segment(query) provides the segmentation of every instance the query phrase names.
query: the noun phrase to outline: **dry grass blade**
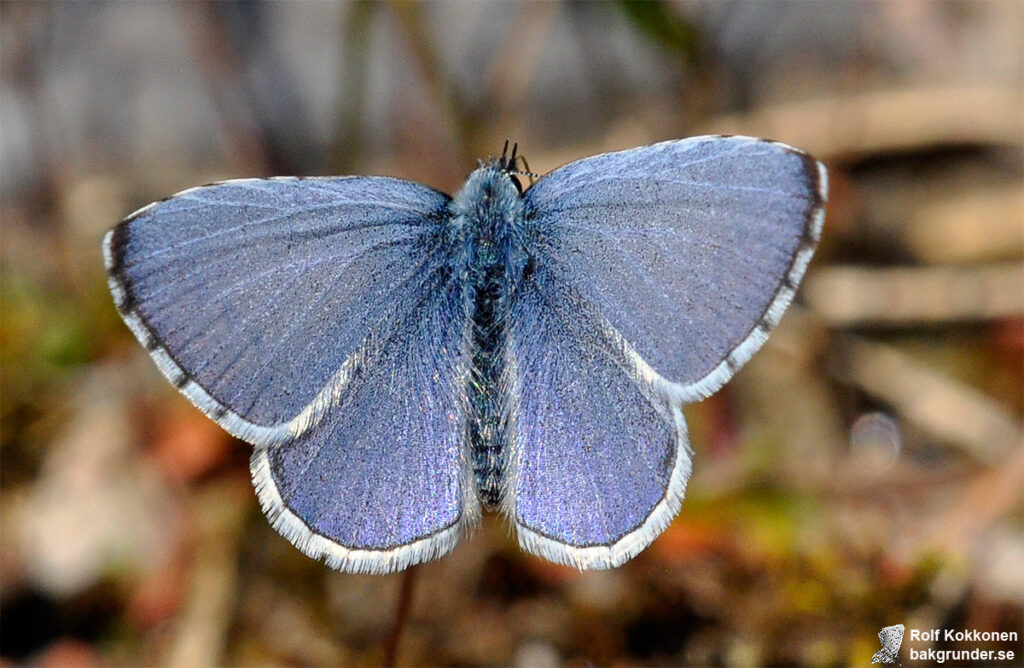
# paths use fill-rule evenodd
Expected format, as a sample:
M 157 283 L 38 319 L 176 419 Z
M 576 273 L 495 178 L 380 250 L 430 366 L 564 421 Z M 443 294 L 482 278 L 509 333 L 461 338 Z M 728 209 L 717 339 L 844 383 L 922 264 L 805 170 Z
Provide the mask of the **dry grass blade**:
M 862 93 L 766 107 L 750 114 L 732 115 L 714 119 L 704 128 L 709 132 L 747 134 L 781 138 L 799 145 L 820 158 L 854 155 L 863 156 L 881 152 L 907 150 L 939 144 L 987 144 L 1016 146 L 1020 144 L 1022 119 L 1021 92 L 1015 89 L 983 86 L 909 89 Z
M 1019 259 L 1024 251 L 1024 188 L 1018 185 L 982 188 L 970 194 L 924 204 L 911 213 L 904 229 L 907 248 L 919 259 L 934 262 L 975 262 L 1004 259 Z
M 813 310 L 831 325 L 839 327 L 869 324 L 911 325 L 958 321 L 986 320 L 1024 315 L 1024 263 L 1005 263 L 975 267 L 947 267 L 882 269 L 851 267 L 822 268 L 808 277 L 804 293 L 807 302 Z
M 843 338 L 841 346 L 845 354 L 846 364 L 842 374 L 868 394 L 891 405 L 897 413 L 932 435 L 961 447 L 973 457 L 989 465 L 998 465 L 1024 442 L 1024 431 L 1019 423 L 1000 405 L 979 391 L 913 360 L 890 346 L 849 336 Z

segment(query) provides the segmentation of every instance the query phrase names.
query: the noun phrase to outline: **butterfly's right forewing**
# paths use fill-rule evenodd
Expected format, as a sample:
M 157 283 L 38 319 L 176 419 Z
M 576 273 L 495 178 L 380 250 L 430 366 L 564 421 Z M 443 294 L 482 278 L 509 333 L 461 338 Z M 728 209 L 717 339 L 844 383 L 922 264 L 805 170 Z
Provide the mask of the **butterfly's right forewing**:
M 118 306 L 147 350 L 165 352 L 182 373 L 168 377 L 178 387 L 192 380 L 224 408 L 253 425 L 273 425 L 294 417 L 310 404 L 375 325 L 395 310 L 409 309 L 417 297 L 418 286 L 440 260 L 429 249 L 448 197 L 418 185 L 392 179 L 349 178 L 345 179 L 305 179 L 239 180 L 190 190 L 140 210 L 108 234 L 105 247 L 110 283 Z

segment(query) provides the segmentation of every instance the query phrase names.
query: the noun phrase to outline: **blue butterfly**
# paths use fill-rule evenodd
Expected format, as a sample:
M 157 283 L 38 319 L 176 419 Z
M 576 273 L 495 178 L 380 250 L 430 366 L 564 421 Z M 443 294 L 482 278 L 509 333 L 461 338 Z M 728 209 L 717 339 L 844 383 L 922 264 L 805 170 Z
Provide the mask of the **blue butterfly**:
M 344 572 L 390 573 L 447 553 L 487 507 L 504 513 L 526 551 L 581 569 L 618 567 L 649 545 L 678 513 L 693 465 L 682 406 L 713 394 L 762 346 L 793 297 L 821 234 L 827 186 L 826 168 L 806 154 L 779 142 L 707 135 L 581 159 L 554 171 L 522 190 L 515 154 L 480 164 L 454 198 L 417 183 L 382 177 L 242 179 L 187 190 L 135 212 L 105 236 L 104 255 L 113 299 L 125 321 L 171 383 L 227 432 L 254 445 L 250 469 L 260 504 L 276 530 L 306 554 Z

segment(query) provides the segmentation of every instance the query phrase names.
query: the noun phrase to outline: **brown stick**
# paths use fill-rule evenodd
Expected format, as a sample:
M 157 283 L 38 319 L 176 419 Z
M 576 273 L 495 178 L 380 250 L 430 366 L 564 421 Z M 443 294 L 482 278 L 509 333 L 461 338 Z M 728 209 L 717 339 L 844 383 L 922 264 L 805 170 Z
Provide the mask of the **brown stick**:
M 418 568 L 414 566 L 403 572 L 401 586 L 396 607 L 393 627 L 385 645 L 383 665 L 387 668 L 395 667 L 398 646 L 407 621 L 411 606 L 414 583 Z

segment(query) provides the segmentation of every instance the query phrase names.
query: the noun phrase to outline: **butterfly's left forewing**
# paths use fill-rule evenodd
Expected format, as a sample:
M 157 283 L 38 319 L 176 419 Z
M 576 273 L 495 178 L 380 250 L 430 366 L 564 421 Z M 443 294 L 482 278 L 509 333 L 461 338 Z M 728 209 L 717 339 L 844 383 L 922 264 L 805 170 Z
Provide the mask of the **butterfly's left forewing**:
M 780 143 L 744 137 L 709 136 L 675 141 L 587 158 L 553 171 L 525 192 L 524 201 L 536 263 L 545 263 L 600 311 L 662 377 L 678 385 L 678 398 L 685 402 L 700 400 L 720 388 L 762 345 L 792 299 L 821 234 L 827 185 L 824 167 L 803 152 Z
M 273 439 L 264 429 L 290 420 L 308 408 L 377 323 L 391 319 L 393 311 L 411 308 L 424 277 L 437 270 L 442 259 L 433 240 L 449 205 L 447 196 L 415 183 L 386 178 L 349 177 L 301 179 L 241 179 L 188 190 L 133 213 L 106 236 L 104 250 L 110 285 L 118 310 L 169 380 L 211 417 L 248 442 Z

